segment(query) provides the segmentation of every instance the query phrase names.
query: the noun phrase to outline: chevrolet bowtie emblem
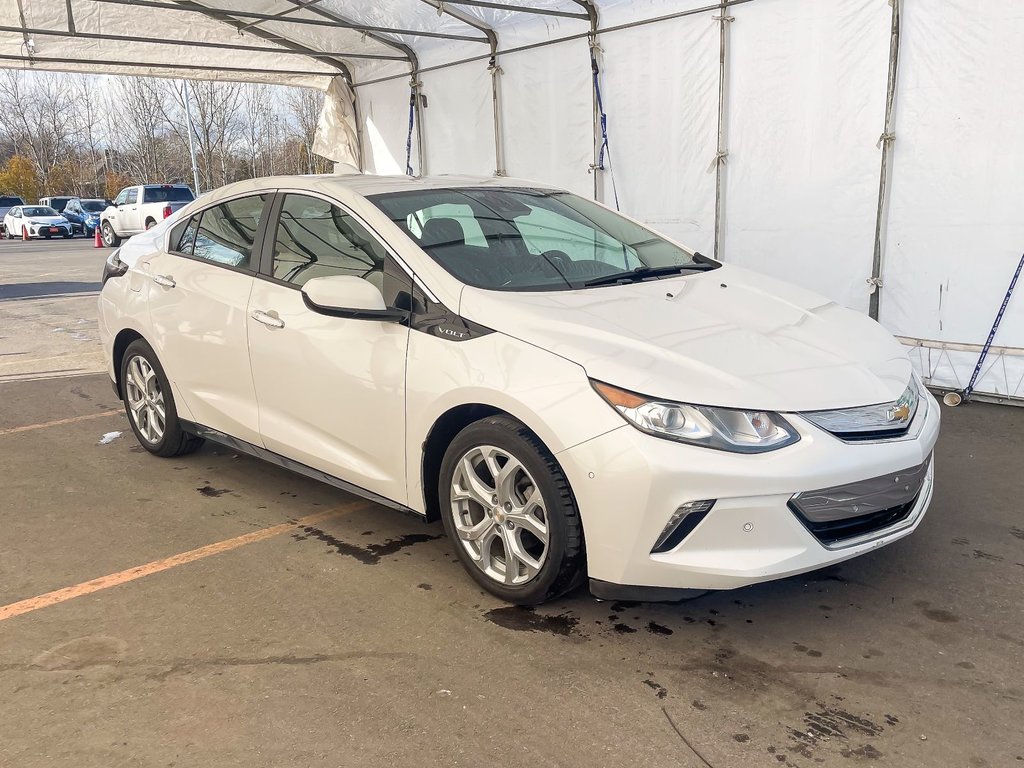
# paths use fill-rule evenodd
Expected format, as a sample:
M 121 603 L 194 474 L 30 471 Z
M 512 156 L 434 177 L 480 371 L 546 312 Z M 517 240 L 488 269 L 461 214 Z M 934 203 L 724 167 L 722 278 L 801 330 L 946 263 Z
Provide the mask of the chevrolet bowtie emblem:
M 889 422 L 904 422 L 908 420 L 910 413 L 910 408 L 908 404 L 904 403 L 899 403 L 888 410 L 887 417 Z

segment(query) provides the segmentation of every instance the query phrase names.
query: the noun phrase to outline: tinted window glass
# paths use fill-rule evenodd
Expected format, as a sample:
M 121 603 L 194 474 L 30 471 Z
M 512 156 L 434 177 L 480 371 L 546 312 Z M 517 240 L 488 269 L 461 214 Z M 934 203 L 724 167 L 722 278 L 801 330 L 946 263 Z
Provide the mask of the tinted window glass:
M 428 255 L 465 283 L 484 288 L 507 290 L 561 290 L 583 288 L 588 281 L 645 267 L 665 267 L 693 264 L 691 254 L 641 226 L 590 201 L 570 193 L 526 188 L 482 188 L 438 189 L 377 195 L 369 198 L 412 237 Z
M 73 198 L 63 197 L 53 197 L 49 199 L 48 206 L 59 212 L 63 210 L 71 200 Z
M 96 200 L 86 200 L 81 202 L 81 208 L 88 212 L 102 212 L 107 207 L 104 201 Z
M 383 286 L 386 252 L 376 239 L 354 219 L 335 205 L 319 198 L 290 194 L 285 197 L 276 234 L 273 264 L 273 277 L 299 286 L 312 278 L 336 275 L 352 275 L 370 280 L 387 296 Z
M 253 196 L 227 202 L 204 211 L 196 234 L 193 253 L 197 257 L 223 264 L 239 267 L 249 267 L 254 241 L 266 200 L 266 196 Z
M 189 188 L 177 186 L 168 186 L 164 187 L 144 187 L 143 197 L 143 202 L 189 202 L 193 200 L 194 196 Z
M 21 205 L 25 202 L 19 197 L 0 197 L 0 207 L 8 207 L 12 206 Z
M 124 204 L 133 204 L 137 202 L 138 196 L 138 192 L 137 188 L 132 188 L 128 190 L 127 189 Z
M 177 227 L 171 239 L 173 249 L 177 252 L 192 255 L 199 223 L 199 214 L 191 217 L 187 222 Z

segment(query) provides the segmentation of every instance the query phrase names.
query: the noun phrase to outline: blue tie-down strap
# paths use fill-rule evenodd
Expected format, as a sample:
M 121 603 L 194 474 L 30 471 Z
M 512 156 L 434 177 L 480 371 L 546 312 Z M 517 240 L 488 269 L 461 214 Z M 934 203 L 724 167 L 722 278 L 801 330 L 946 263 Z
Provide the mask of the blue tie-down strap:
M 411 164 L 413 133 L 414 129 L 416 90 L 413 86 L 410 92 L 408 132 L 406 146 L 406 174 L 410 176 L 415 175 Z

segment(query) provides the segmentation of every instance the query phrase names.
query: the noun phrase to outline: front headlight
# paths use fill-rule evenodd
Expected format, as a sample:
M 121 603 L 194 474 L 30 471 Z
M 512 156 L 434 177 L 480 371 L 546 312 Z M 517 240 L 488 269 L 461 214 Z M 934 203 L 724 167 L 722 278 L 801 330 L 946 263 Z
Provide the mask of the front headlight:
M 705 406 L 655 400 L 591 379 L 591 384 L 601 397 L 631 424 L 642 431 L 657 436 L 704 447 L 740 453 L 760 453 L 778 449 L 799 441 L 799 434 L 786 420 L 776 413 Z

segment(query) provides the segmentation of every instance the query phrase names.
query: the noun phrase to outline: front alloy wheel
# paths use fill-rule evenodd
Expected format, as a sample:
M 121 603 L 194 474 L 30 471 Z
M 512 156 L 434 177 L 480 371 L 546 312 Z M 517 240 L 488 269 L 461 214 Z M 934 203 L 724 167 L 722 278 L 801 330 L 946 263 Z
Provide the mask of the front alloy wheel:
M 535 481 L 519 459 L 507 451 L 490 445 L 471 448 L 458 461 L 451 486 L 451 499 L 454 524 L 461 544 L 477 567 L 490 579 L 509 586 L 525 584 L 539 573 L 547 556 L 549 537 L 544 501 Z
M 451 441 L 443 459 L 438 480 L 438 496 L 443 524 L 457 555 L 471 577 L 487 591 L 513 604 L 534 605 L 556 597 L 576 587 L 585 575 L 582 524 L 565 475 L 549 450 L 525 425 L 509 417 L 495 415 L 468 425 Z

